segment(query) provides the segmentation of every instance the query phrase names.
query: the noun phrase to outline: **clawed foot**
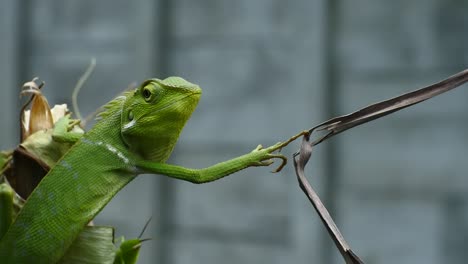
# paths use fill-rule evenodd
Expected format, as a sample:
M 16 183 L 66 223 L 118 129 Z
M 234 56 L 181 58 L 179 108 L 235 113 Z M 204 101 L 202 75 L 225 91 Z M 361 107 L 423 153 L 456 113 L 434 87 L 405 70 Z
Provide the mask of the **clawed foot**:
M 67 130 L 68 132 L 73 130 L 75 126 L 79 126 L 81 122 L 81 120 L 79 119 L 70 119 L 67 126 Z
M 254 166 L 268 166 L 274 163 L 273 159 L 278 158 L 276 159 L 281 159 L 281 164 L 274 170 L 271 172 L 276 173 L 282 170 L 287 163 L 287 159 L 284 155 L 280 154 L 272 154 L 276 151 L 279 151 L 293 141 L 302 136 L 309 133 L 309 132 L 305 130 L 292 137 L 284 142 L 279 142 L 274 145 L 265 149 L 261 146 L 263 145 L 259 145 L 251 152 L 260 154 L 260 158 L 251 165 Z
M 283 167 L 287 164 L 287 159 L 284 155 L 280 154 L 273 154 L 271 153 L 282 148 L 283 147 L 282 142 L 278 143 L 265 149 L 261 146 L 263 145 L 259 145 L 251 152 L 253 153 L 257 153 L 260 155 L 259 160 L 253 163 L 252 166 L 268 166 L 274 163 L 273 159 L 277 158 L 282 160 L 282 161 L 279 167 L 272 171 L 273 172 L 275 173 L 281 171 Z

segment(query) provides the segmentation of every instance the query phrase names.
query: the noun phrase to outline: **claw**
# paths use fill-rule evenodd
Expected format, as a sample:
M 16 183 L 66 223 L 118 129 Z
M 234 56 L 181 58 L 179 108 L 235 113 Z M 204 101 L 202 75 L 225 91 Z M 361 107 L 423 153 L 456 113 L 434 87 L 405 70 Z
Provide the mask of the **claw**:
M 263 149 L 263 147 L 260 143 L 255 149 L 250 152 L 253 152 L 258 151 Z
M 262 145 L 258 145 L 251 153 L 254 152 L 263 151 L 267 153 L 267 155 L 264 160 L 255 162 L 250 165 L 251 166 L 268 166 L 275 162 L 272 160 L 276 158 L 281 159 L 281 164 L 274 170 L 270 172 L 275 173 L 276 173 L 281 171 L 285 166 L 287 163 L 287 159 L 284 155 L 278 154 L 270 154 L 275 151 L 276 151 L 280 152 L 282 148 L 286 147 L 289 144 L 294 141 L 301 136 L 305 135 L 309 133 L 308 131 L 304 130 L 287 140 L 288 141 L 280 142 L 276 143 L 276 144 L 265 149 L 263 149 Z
M 68 131 L 71 131 L 75 126 L 80 125 L 81 121 L 80 119 L 74 119 L 70 120 L 68 125 L 67 128 Z
M 282 160 L 281 164 L 274 170 L 270 172 L 275 173 L 280 172 L 285 166 L 287 163 L 287 158 L 283 155 L 273 155 L 272 159 L 273 158 L 278 158 Z
M 264 166 L 268 166 L 274 163 L 274 161 L 270 159 L 267 159 L 269 160 L 259 161 L 255 162 L 250 165 L 251 166 L 261 167 Z
M 268 160 L 259 162 L 263 165 L 261 166 L 268 166 L 274 163 L 274 161 L 270 159 Z
M 289 144 L 294 141 L 298 138 L 309 133 L 309 131 L 305 130 L 303 131 L 302 131 L 296 135 L 292 137 L 286 141 L 284 142 L 280 142 L 274 145 L 275 150 L 280 150 Z

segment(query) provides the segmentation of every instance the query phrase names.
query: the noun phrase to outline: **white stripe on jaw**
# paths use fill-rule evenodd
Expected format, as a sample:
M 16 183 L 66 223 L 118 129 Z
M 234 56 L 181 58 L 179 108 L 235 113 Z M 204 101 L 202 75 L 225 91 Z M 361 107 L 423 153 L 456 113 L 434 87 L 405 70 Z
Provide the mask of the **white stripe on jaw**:
M 136 124 L 136 119 L 133 119 L 133 120 L 123 126 L 123 129 L 128 129 L 132 127 Z

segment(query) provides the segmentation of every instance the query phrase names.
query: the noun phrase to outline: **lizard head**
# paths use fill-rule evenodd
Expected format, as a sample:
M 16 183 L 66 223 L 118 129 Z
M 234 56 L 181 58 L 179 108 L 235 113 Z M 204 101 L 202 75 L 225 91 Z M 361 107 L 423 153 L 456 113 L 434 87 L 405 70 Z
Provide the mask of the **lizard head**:
M 195 109 L 201 96 L 201 91 L 200 87 L 185 80 L 179 77 L 170 77 L 163 80 L 155 79 L 151 79 L 144 82 L 132 93 L 129 94 L 124 103 L 121 119 L 121 136 L 130 151 L 148 160 L 159 162 L 165 162 L 170 155 L 185 124 Z

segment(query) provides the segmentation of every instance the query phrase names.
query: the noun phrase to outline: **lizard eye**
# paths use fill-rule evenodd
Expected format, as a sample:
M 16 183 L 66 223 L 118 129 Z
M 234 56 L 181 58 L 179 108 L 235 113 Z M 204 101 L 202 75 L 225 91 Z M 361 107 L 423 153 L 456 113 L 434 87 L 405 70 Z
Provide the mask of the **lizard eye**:
M 149 103 L 153 102 L 160 96 L 162 88 L 158 85 L 153 83 L 149 83 L 151 84 L 148 84 L 141 89 L 141 95 L 146 102 Z
M 145 100 L 148 101 L 149 101 L 149 98 L 150 100 L 152 94 L 149 88 L 145 87 L 142 92 L 142 94 Z

